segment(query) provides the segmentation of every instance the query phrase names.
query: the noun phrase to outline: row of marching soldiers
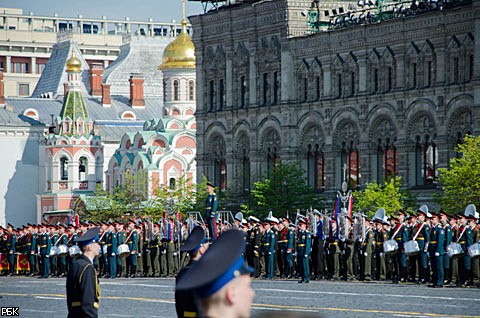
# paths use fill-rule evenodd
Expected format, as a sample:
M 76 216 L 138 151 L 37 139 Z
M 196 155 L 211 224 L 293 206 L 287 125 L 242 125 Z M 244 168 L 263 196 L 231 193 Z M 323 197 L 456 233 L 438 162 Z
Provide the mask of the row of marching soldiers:
M 145 276 L 156 277 L 173 277 L 177 274 L 180 264 L 180 255 L 179 250 L 181 243 L 187 236 L 187 224 L 179 222 L 175 217 L 168 217 L 164 216 L 159 222 L 154 223 L 147 219 L 128 220 L 127 222 L 118 221 L 98 222 L 80 222 L 79 226 L 69 225 L 35 225 L 29 224 L 16 229 L 9 223 L 6 229 L 0 226 L 0 272 L 4 275 L 28 275 L 46 278 L 54 276 L 61 277 L 65 276 L 72 264 L 72 259 L 82 253 L 74 241 L 89 229 L 97 226 L 101 228 L 100 237 L 100 255 L 94 260 L 94 264 L 101 277 L 109 278 Z
M 399 210 L 395 216 L 387 217 L 385 209 L 379 209 L 370 220 L 360 213 L 350 217 L 346 215 L 334 218 L 315 210 L 306 213 L 304 217 L 298 214 L 295 222 L 286 218 L 277 219 L 270 214 L 263 222 L 251 215 L 239 228 L 245 231 L 247 244 L 246 257 L 248 264 L 256 270 L 251 276 L 269 279 L 298 277 L 300 282 L 307 282 L 311 279 L 348 280 L 380 280 L 397 282 L 431 283 L 429 287 L 443 287 L 444 284 L 467 287 L 474 286 L 480 287 L 480 233 L 477 213 L 474 205 L 469 205 L 464 214 L 451 215 L 443 211 L 436 213 L 429 213 L 427 205 L 422 205 L 415 213 L 409 214 Z

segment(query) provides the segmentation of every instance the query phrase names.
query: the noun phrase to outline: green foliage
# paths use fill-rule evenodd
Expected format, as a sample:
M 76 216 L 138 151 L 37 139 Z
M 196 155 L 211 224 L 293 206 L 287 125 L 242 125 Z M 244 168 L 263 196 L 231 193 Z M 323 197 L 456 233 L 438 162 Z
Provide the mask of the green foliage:
M 299 209 L 304 210 L 313 207 L 319 209 L 323 208 L 322 199 L 318 192 L 313 188 L 307 185 L 304 178 L 304 171 L 300 169 L 298 162 L 282 162 L 277 165 L 274 170 L 273 175 L 270 179 L 266 178 L 262 181 L 258 181 L 254 183 L 254 188 L 251 192 L 250 201 L 248 205 L 242 205 L 243 212 L 249 213 L 254 212 L 256 215 L 263 216 L 267 215 L 269 211 L 273 211 L 274 215 L 281 216 L 286 215 L 287 211 L 291 216 Z
M 451 213 L 463 212 L 466 206 L 472 203 L 478 205 L 480 202 L 480 137 L 466 135 L 463 143 L 458 145 L 454 150 L 459 154 L 459 158 L 452 158 L 449 164 L 449 168 L 439 168 L 439 174 L 440 180 L 444 194 L 436 197 L 444 210 Z
M 174 190 L 167 187 L 159 187 L 155 192 L 153 198 L 148 198 L 147 191 L 149 184 L 147 173 L 141 173 L 136 176 L 130 174 L 126 174 L 125 183 L 114 188 L 110 193 L 98 187 L 94 196 L 90 196 L 85 199 L 87 202 L 85 209 L 85 218 L 93 221 L 115 219 L 119 219 L 127 216 L 131 217 L 138 216 L 144 217 L 149 216 L 155 221 L 162 217 L 164 211 L 176 214 L 179 210 L 184 214 L 188 211 L 192 210 L 196 201 L 196 191 L 194 191 L 195 185 L 192 185 L 190 181 L 183 177 L 178 179 Z
M 355 201 L 354 208 L 355 210 L 359 209 L 368 216 L 373 216 L 376 211 L 380 208 L 384 208 L 388 215 L 392 215 L 407 204 L 411 204 L 414 199 L 408 191 L 402 191 L 401 188 L 402 184 L 400 176 L 393 176 L 381 184 L 375 182 L 371 183 L 367 183 L 364 191 L 355 191 L 353 194 Z

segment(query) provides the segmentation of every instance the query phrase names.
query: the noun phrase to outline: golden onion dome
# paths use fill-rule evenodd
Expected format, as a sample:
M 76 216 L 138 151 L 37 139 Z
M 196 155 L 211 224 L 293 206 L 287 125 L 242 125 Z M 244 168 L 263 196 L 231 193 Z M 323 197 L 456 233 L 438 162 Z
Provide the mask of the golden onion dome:
M 72 56 L 67 60 L 66 67 L 66 71 L 70 73 L 80 73 L 82 64 L 80 60 L 77 58 L 72 49 Z
M 160 70 L 175 68 L 195 68 L 195 48 L 193 43 L 190 37 L 186 31 L 186 21 L 182 19 L 182 31 L 180 35 L 166 47 L 163 54 L 162 63 L 159 67 Z

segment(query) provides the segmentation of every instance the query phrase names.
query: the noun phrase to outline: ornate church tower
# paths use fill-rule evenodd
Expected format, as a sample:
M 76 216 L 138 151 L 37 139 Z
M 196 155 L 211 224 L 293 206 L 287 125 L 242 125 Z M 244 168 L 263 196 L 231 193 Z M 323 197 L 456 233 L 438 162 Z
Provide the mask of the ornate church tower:
M 196 90 L 195 80 L 196 76 L 195 53 L 195 48 L 186 28 L 187 23 L 185 13 L 185 0 L 182 0 L 183 9 L 182 26 L 182 33 L 164 49 L 162 64 L 158 68 L 163 71 L 163 87 L 164 109 L 164 115 L 169 116 L 193 116 L 195 111 L 196 104 L 195 100 Z
M 50 133 L 46 138 L 45 153 L 45 167 L 46 177 L 45 192 L 39 196 L 39 206 L 42 217 L 50 223 L 58 221 L 65 222 L 68 215 L 72 213 L 77 198 L 81 195 L 90 195 L 94 193 L 97 184 L 101 184 L 103 179 L 103 146 L 99 136 L 94 135 L 93 122 L 89 117 L 87 109 L 81 90 L 81 81 L 82 63 L 75 55 L 76 46 L 72 42 L 72 54 L 66 63 L 67 81 L 65 85 L 65 95 L 61 112 L 55 120 L 55 131 Z

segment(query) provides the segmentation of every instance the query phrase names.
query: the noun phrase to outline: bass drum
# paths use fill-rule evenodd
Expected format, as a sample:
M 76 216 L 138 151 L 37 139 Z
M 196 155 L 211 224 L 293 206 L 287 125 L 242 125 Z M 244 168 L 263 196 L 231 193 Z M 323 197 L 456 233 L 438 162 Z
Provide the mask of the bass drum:
M 64 257 L 68 255 L 69 254 L 67 245 L 62 245 L 64 244 L 57 246 L 57 255 L 60 257 Z
M 49 255 L 50 257 L 54 257 L 57 256 L 57 252 L 58 248 L 57 246 L 52 246 L 50 250 L 50 254 Z
M 126 257 L 130 255 L 130 251 L 128 245 L 126 244 L 122 244 L 118 246 L 118 255 L 121 257 Z
M 398 250 L 398 244 L 395 240 L 391 239 L 389 240 L 388 240 L 383 243 L 384 253 L 390 253 L 394 252 Z
M 468 247 L 468 251 L 469 255 L 472 259 L 475 258 L 480 257 L 480 245 L 479 243 L 475 243 Z
M 409 256 L 415 255 L 420 253 L 420 248 L 419 250 L 418 242 L 414 240 L 409 240 L 411 241 L 408 241 L 404 244 L 405 254 Z
M 456 258 L 462 256 L 464 252 L 460 244 L 458 243 L 453 243 L 448 246 L 447 247 L 447 254 L 448 254 L 450 258 Z
M 72 246 L 68 249 L 70 257 L 75 257 L 76 255 L 80 255 L 81 253 L 81 251 L 79 247 L 77 246 L 79 245 L 74 245 Z

